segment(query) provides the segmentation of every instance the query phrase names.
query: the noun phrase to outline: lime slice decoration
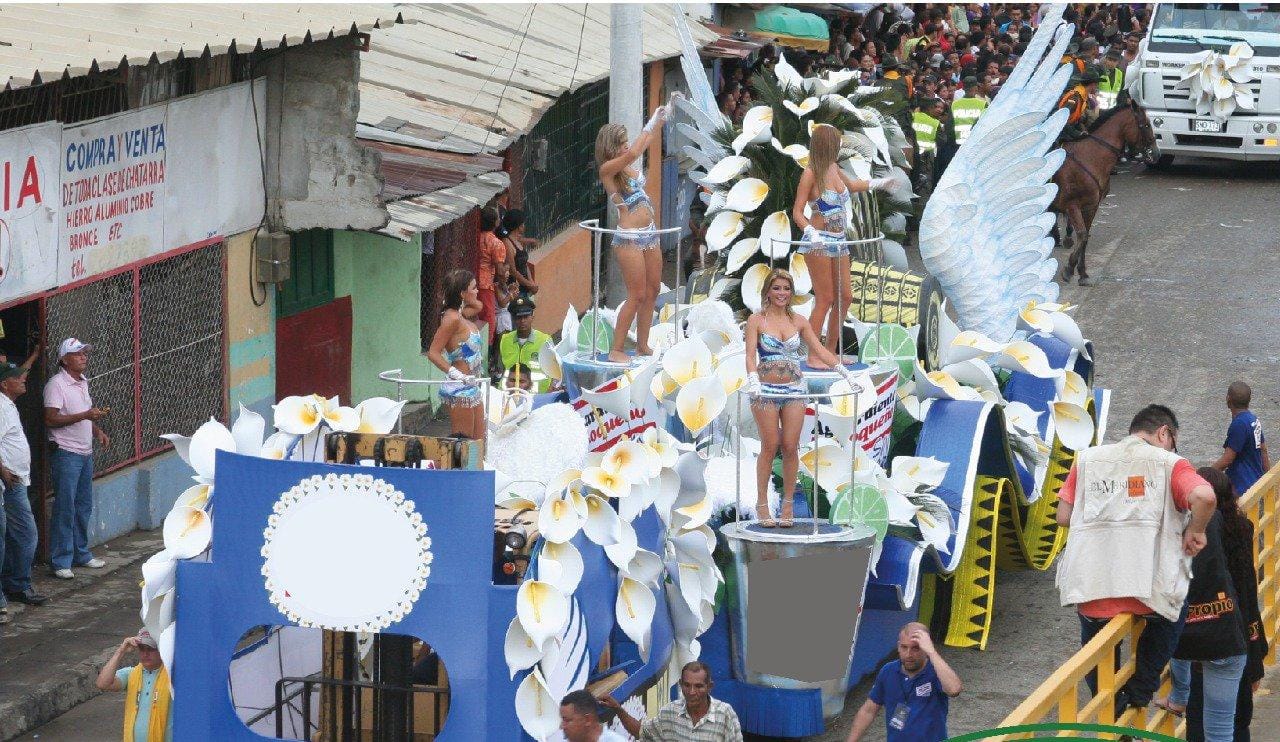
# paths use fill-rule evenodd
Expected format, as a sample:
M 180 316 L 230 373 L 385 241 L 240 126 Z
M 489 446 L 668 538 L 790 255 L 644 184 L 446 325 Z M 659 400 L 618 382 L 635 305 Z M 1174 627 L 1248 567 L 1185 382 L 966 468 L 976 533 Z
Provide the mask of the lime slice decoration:
M 900 381 L 912 378 L 917 357 L 917 345 L 906 328 L 898 324 L 886 323 L 877 326 L 863 337 L 859 348 L 861 361 L 870 366 L 882 361 L 895 363 L 898 367 Z
M 592 356 L 599 353 L 607 353 L 613 344 L 614 331 L 611 324 L 595 310 L 591 310 L 583 316 L 579 326 L 577 341 L 577 348 L 580 355 L 585 356 Z M 594 321 L 596 328 L 596 341 L 594 353 L 592 349 L 592 325 Z
M 832 506 L 830 519 L 833 524 L 847 525 L 862 524 L 875 530 L 877 543 L 883 541 L 888 531 L 889 521 L 887 502 L 883 494 L 873 485 L 865 483 L 857 483 L 851 490 L 848 485 L 841 487 Z

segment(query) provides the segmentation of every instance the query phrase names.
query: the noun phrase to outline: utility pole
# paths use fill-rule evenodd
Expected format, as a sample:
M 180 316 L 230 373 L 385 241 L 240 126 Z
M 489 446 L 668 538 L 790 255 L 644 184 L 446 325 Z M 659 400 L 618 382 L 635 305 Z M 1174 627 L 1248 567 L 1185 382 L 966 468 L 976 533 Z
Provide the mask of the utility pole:
M 610 6 L 610 50 L 609 122 L 625 125 L 630 140 L 638 136 L 644 124 L 643 95 L 644 88 L 642 54 L 643 5 L 639 3 L 615 3 Z M 605 260 L 602 269 L 605 279 L 604 293 L 610 303 L 618 302 L 626 293 L 620 269 L 613 260 Z M 608 210 L 608 226 L 616 226 L 616 209 L 610 206 Z M 636 168 L 643 164 L 637 160 Z

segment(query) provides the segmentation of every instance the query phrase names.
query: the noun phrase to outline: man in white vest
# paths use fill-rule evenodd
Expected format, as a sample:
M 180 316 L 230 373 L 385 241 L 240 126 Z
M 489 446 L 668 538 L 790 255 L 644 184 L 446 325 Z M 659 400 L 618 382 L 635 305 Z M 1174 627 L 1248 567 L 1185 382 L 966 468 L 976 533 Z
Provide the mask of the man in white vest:
M 1161 405 L 1149 405 L 1134 417 L 1127 437 L 1118 442 L 1081 451 L 1059 494 L 1057 524 L 1071 527 L 1067 544 L 1060 558 L 1056 580 L 1062 605 L 1076 605 L 1081 625 L 1081 645 L 1086 644 L 1114 617 L 1125 612 L 1143 617 L 1147 623 L 1136 646 L 1136 672 L 1117 693 L 1117 712 L 1128 706 L 1147 707 L 1158 687 L 1160 674 L 1173 653 L 1185 618 L 1183 611 L 1190 578 L 1190 559 L 1206 545 L 1205 528 L 1217 504 L 1213 490 L 1189 462 L 1176 454 L 1178 426 L 1174 412 Z M 1096 693 L 1096 681 L 1091 675 L 1088 686 Z

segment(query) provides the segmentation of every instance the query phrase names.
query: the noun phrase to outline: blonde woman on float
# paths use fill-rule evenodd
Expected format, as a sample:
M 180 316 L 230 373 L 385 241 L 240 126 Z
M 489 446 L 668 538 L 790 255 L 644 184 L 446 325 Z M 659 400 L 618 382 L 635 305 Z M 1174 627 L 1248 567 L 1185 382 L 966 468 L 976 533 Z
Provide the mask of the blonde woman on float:
M 810 141 L 808 164 L 801 177 L 792 211 L 793 222 L 803 229 L 802 243 L 797 250 L 804 256 L 813 287 L 814 305 L 808 321 L 816 336 L 825 335 L 825 348 L 833 354 L 836 350 L 844 320 L 851 300 L 850 258 L 848 244 L 838 244 L 846 240 L 851 194 L 882 189 L 893 183 L 890 178 L 874 178 L 868 181 L 855 180 L 837 166 L 842 135 L 834 126 L 821 124 L 814 127 Z M 824 368 L 815 350 L 823 344 L 810 344 L 807 363 L 814 368 Z M 809 218 L 803 215 L 807 204 L 811 209 Z
M 638 161 L 650 145 L 661 139 L 661 125 L 670 112 L 670 103 L 656 109 L 638 137 L 628 145 L 628 134 L 624 125 L 613 123 L 604 125 L 598 132 L 595 147 L 595 158 L 599 166 L 599 178 L 610 203 L 618 209 L 617 231 L 613 238 L 613 254 L 622 272 L 628 296 L 619 308 L 612 347 L 608 355 L 609 362 L 628 363 L 633 360 L 623 349 L 630 327 L 636 323 L 636 353 L 642 356 L 653 355 L 647 341 L 661 280 L 663 260 L 653 207 L 645 190 L 645 177 Z
M 746 390 L 751 399 L 751 409 L 759 431 L 761 447 L 757 463 L 757 497 L 756 514 L 762 528 L 791 527 L 794 521 L 794 499 L 799 461 L 798 447 L 804 420 L 808 390 L 801 369 L 805 347 L 856 388 L 850 371 L 841 365 L 838 358 L 821 345 L 813 328 L 790 307 L 795 285 L 791 273 L 776 267 L 768 275 L 761 293 L 761 310 L 751 315 L 747 320 L 745 361 L 748 372 Z M 783 466 L 780 518 L 776 523 L 770 515 L 767 495 L 774 459 L 781 449 Z

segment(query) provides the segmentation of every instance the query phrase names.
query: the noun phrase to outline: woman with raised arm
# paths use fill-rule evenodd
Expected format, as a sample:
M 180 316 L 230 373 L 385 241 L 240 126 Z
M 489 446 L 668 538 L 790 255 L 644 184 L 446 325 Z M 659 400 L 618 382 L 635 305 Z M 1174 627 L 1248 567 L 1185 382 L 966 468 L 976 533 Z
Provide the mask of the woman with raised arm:
M 866 181 L 853 179 L 837 166 L 841 141 L 840 132 L 832 125 L 821 124 L 814 127 L 810 141 L 808 165 L 801 176 L 792 211 L 793 221 L 804 230 L 799 251 L 804 256 L 813 286 L 814 306 L 808 321 L 816 337 L 825 334 L 825 343 L 811 343 L 808 364 L 816 368 L 823 368 L 816 350 L 825 346 L 830 355 L 836 351 L 845 316 L 851 300 L 850 262 L 847 233 L 851 194 L 884 188 L 892 182 L 890 178 L 876 178 Z M 805 206 L 810 206 L 810 216 L 805 216 Z
M 636 355 L 653 355 L 647 342 L 662 275 L 662 259 L 659 236 L 656 232 L 655 212 L 646 192 L 642 164 L 637 162 L 652 143 L 660 139 L 662 123 L 669 113 L 669 104 L 657 108 L 635 141 L 629 144 L 626 128 L 620 124 L 607 124 L 598 131 L 595 147 L 595 158 L 599 166 L 599 178 L 609 201 L 618 211 L 617 227 L 620 231 L 613 236 L 614 258 L 621 268 L 628 295 L 618 311 L 613 344 L 608 356 L 610 362 L 627 363 L 633 359 L 622 350 L 630 328 L 636 322 Z
M 776 267 L 769 273 L 762 290 L 760 310 L 749 317 L 746 326 L 746 347 L 745 360 L 748 373 L 747 390 L 751 398 L 751 408 L 760 433 L 761 449 L 757 464 L 757 517 L 764 528 L 793 526 L 794 498 L 799 462 L 798 446 L 805 415 L 807 388 L 800 365 L 805 358 L 804 346 L 853 385 L 851 373 L 841 365 L 836 357 L 822 346 L 810 324 L 792 310 L 791 301 L 794 294 L 794 280 L 787 271 Z M 767 496 L 774 458 L 781 449 L 783 466 L 780 519 L 775 523 L 769 511 Z
M 458 268 L 447 273 L 444 280 L 444 308 L 440 324 L 433 337 L 427 356 L 432 363 L 447 375 L 449 381 L 440 387 L 440 399 L 449 411 L 453 436 L 479 440 L 484 438 L 485 424 L 481 394 L 477 372 L 482 372 L 482 353 L 485 341 L 472 319 L 481 309 L 475 277 L 469 270 Z

